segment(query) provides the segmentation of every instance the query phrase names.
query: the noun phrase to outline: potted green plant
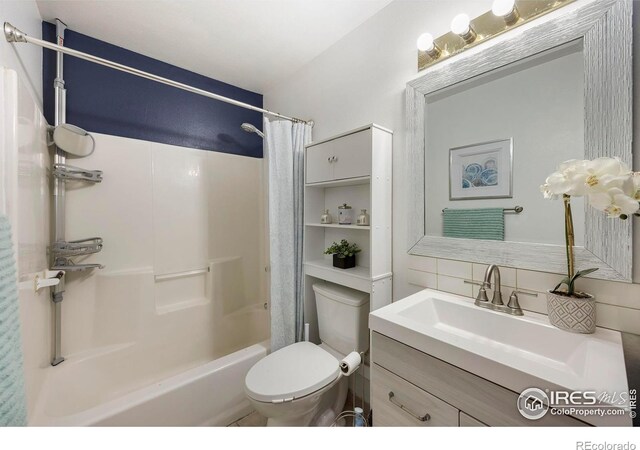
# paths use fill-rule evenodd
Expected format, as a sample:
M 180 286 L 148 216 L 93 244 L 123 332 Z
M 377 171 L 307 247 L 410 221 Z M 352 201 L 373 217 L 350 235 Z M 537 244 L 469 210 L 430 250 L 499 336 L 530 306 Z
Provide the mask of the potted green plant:
M 597 270 L 597 268 L 590 268 L 576 271 L 574 253 L 574 232 L 570 201 L 572 197 L 586 197 L 590 206 L 605 212 L 608 217 L 625 220 L 632 215 L 638 215 L 640 196 L 640 172 L 633 173 L 627 165 L 615 158 L 604 158 L 592 160 L 569 160 L 559 165 L 556 171 L 547 178 L 545 184 L 540 187 L 546 199 L 562 198 L 564 206 L 565 237 L 567 261 L 567 275 L 552 289 L 547 291 L 547 307 L 550 322 L 556 327 L 569 331 L 581 333 L 594 333 L 596 326 L 596 309 L 594 296 L 577 290 L 575 284 L 577 280 Z
M 356 253 L 360 252 L 361 250 L 356 243 L 350 243 L 346 240 L 342 239 L 339 244 L 334 241 L 331 246 L 326 249 L 324 253 L 333 255 L 333 266 L 342 269 L 354 268 L 356 264 Z

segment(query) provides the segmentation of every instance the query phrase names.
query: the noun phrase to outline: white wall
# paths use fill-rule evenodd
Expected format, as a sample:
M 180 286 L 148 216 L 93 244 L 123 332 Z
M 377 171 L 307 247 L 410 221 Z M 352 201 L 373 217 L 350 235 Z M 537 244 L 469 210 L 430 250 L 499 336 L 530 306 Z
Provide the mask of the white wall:
M 462 284 L 462 280 L 482 271 L 482 266 L 409 256 L 406 252 L 406 220 L 408 208 L 413 207 L 405 202 L 406 187 L 402 171 L 405 147 L 404 90 L 406 82 L 417 76 L 417 53 L 415 41 L 422 32 L 429 31 L 436 36 L 448 31 L 450 21 L 455 14 L 466 11 L 472 18 L 491 9 L 491 0 L 412 1 L 408 0 L 396 0 L 287 80 L 265 92 L 264 102 L 266 108 L 315 120 L 314 141 L 372 122 L 394 129 L 394 203 L 393 207 L 394 277 L 394 300 L 398 300 L 427 286 L 472 295 L 471 286 Z M 640 284 L 631 285 L 590 280 L 581 287 L 596 294 L 600 302 L 598 312 L 601 325 L 640 333 Z M 512 270 L 509 285 L 526 286 L 541 290 L 551 287 L 559 276 L 530 271 Z M 543 295 L 527 301 L 526 308 L 543 312 L 546 308 Z M 636 227 L 636 259 L 640 258 L 640 227 Z M 636 264 L 636 280 L 640 283 L 640 264 Z M 636 13 L 635 25 L 640 28 L 640 22 Z M 640 130 L 636 114 L 636 127 Z
M 42 110 L 42 48 L 29 44 L 9 44 L 2 33 L 0 40 L 0 65 L 16 71 L 27 89 L 33 97 L 40 110 Z M 22 31 L 29 35 L 41 39 L 42 20 L 35 1 L 27 0 L 0 0 L 0 23 L 9 22 Z

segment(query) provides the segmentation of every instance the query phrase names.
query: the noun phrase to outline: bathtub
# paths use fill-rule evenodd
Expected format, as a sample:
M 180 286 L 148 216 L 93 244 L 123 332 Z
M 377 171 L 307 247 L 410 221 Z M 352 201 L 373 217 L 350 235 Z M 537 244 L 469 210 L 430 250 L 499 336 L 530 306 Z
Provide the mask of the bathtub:
M 243 291 L 241 261 L 238 257 L 211 261 L 209 271 L 158 277 L 151 268 L 94 274 L 91 278 L 67 281 L 67 290 L 78 297 L 69 296 L 65 301 L 63 348 L 67 350 L 64 362 L 54 368 L 47 364 L 41 369 L 43 382 L 35 397 L 34 406 L 29 415 L 29 425 L 40 426 L 181 426 L 228 425 L 252 411 L 244 394 L 244 378 L 249 369 L 268 353 L 269 313 L 262 302 L 248 302 L 249 296 Z
M 84 397 L 85 385 L 93 392 L 104 392 L 102 385 L 99 390 L 91 389 L 92 380 L 81 379 L 95 369 L 95 360 L 106 357 L 123 349 L 111 349 L 104 354 L 87 358 L 70 359 L 59 366 L 48 368 L 50 372 L 34 416 L 29 424 L 33 426 L 225 426 L 250 413 L 252 409 L 244 393 L 244 380 L 247 372 L 253 365 L 267 354 L 269 345 L 266 341 L 237 351 L 230 354 L 106 401 L 99 403 L 99 396 Z M 111 392 L 117 394 L 118 386 L 112 386 Z

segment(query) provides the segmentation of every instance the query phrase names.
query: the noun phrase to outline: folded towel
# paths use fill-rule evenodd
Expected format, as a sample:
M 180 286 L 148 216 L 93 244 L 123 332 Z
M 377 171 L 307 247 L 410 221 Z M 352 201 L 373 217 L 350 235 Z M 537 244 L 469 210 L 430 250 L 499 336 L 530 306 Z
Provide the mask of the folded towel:
M 446 208 L 443 213 L 443 236 L 457 238 L 497 240 L 504 240 L 504 213 L 503 208 L 454 209 Z
M 10 223 L 6 217 L 0 216 L 0 426 L 23 426 L 27 424 L 26 399 L 24 385 L 23 359 L 20 332 L 20 324 L 16 269 L 12 245 Z

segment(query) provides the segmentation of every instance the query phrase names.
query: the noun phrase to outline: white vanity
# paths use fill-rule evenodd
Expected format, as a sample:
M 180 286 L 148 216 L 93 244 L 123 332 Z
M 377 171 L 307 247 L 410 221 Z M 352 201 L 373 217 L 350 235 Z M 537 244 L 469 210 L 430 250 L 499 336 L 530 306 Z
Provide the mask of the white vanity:
M 632 425 L 628 411 L 614 416 L 555 415 L 550 411 L 537 421 L 526 418 L 518 411 L 517 403 L 520 392 L 532 387 L 552 391 L 594 391 L 598 394 L 629 391 L 620 332 L 598 328 L 594 335 L 569 334 L 550 325 L 546 316 L 532 313 L 517 317 L 475 306 L 472 299 L 427 289 L 370 314 L 372 368 L 371 383 L 372 408 L 375 426 L 545 426 Z M 608 406 L 601 403 L 596 407 Z

